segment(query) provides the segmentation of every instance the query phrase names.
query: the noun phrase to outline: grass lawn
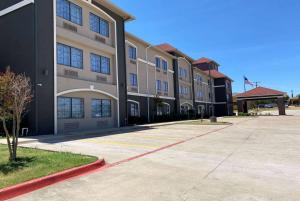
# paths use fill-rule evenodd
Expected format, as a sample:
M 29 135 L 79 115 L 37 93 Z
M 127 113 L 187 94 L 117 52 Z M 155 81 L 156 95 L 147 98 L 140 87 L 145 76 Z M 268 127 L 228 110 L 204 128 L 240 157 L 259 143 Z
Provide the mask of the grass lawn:
M 193 125 L 231 125 L 231 123 L 227 122 L 221 122 L 211 123 L 210 120 L 204 119 L 206 120 L 199 120 L 189 121 L 181 122 L 178 124 Z
M 53 152 L 27 148 L 18 148 L 18 161 L 13 163 L 8 163 L 8 150 L 6 145 L 0 145 L 0 189 L 20 183 L 33 179 L 38 178 L 45 176 L 71 168 L 80 166 L 91 163 L 96 161 L 98 159 L 96 157 L 60 152 Z

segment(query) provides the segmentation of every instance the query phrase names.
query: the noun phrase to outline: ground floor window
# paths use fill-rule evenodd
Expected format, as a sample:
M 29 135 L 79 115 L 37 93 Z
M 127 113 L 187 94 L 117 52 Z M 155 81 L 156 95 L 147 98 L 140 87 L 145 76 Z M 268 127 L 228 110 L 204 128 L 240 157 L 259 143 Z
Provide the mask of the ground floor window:
M 92 99 L 91 105 L 92 113 L 92 118 L 102 118 L 111 117 L 111 100 L 103 99 Z
M 81 98 L 60 97 L 58 97 L 58 98 L 58 118 L 61 119 L 77 119 L 84 118 L 84 100 Z
M 138 103 L 130 102 L 130 116 L 134 117 L 138 117 L 139 115 L 139 104 Z
M 189 110 L 189 106 L 187 105 L 182 105 L 181 108 L 181 113 L 186 114 L 188 114 Z
M 163 104 L 165 103 L 157 105 L 157 116 L 168 115 L 170 114 L 170 105 L 168 104 Z
M 204 114 L 205 110 L 205 107 L 203 105 L 199 105 L 198 108 L 198 115 L 200 115 Z

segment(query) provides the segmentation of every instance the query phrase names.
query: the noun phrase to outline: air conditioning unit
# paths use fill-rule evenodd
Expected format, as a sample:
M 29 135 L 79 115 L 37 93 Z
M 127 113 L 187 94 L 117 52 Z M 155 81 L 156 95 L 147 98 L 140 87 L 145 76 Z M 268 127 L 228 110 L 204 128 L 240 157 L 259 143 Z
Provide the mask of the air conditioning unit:
M 68 77 L 73 77 L 78 78 L 78 72 L 76 71 L 69 70 L 65 69 L 64 71 L 64 75 Z
M 107 77 L 97 75 L 96 80 L 100 82 L 107 82 Z
M 138 92 L 138 88 L 136 87 L 131 87 L 131 91 L 134 92 Z
M 65 123 L 64 126 L 64 131 L 74 131 L 78 129 L 79 129 L 79 122 L 75 122 L 71 123 Z
M 97 127 L 99 128 L 103 127 L 107 127 L 109 124 L 109 122 L 107 121 L 97 121 Z
M 77 27 L 68 23 L 64 22 L 63 23 L 63 28 L 67 29 L 68 30 L 75 32 L 77 32 Z
M 106 39 L 98 35 L 95 35 L 95 40 L 102 43 L 106 43 Z
M 136 61 L 134 60 L 130 60 L 130 63 L 135 65 L 136 63 Z

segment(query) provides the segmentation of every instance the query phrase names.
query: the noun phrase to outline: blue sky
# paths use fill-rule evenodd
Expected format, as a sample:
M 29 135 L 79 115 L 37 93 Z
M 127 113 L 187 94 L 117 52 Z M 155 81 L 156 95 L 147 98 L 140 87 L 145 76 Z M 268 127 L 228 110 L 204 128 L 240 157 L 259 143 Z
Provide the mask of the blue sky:
M 184 52 L 194 58 L 205 57 L 212 58 L 221 64 L 221 71 L 233 78 L 234 82 L 233 87 L 233 92 L 239 92 L 243 91 L 243 76 L 246 75 L 250 81 L 260 81 L 262 86 L 268 87 L 284 91 L 290 93 L 293 89 L 295 94 L 300 94 L 300 0 L 294 0 L 188 0 L 184 1 L 174 0 L 111 0 L 117 5 L 133 15 L 137 18 L 135 21 L 127 23 L 126 30 L 153 44 L 159 44 L 164 42 L 168 42 Z

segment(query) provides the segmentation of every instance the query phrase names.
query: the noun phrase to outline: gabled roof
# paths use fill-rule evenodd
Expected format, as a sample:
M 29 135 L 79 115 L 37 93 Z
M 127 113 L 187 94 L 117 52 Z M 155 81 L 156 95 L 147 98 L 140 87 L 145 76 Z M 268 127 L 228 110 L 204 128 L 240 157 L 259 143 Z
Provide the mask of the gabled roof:
M 261 97 L 278 96 L 284 96 L 285 94 L 285 92 L 278 91 L 273 89 L 262 87 L 257 87 L 257 88 L 244 92 L 246 93 L 241 93 L 235 96 L 238 98 L 244 98 Z
M 164 44 L 157 45 L 156 47 L 161 49 L 161 50 L 165 51 L 169 53 L 176 53 L 176 54 L 181 56 L 182 57 L 187 58 L 185 59 L 189 60 L 190 63 L 193 63 L 194 61 L 194 59 L 187 55 L 171 45 L 167 43 L 162 43 Z
M 201 58 L 193 62 L 194 65 L 198 64 L 209 63 L 214 63 L 218 65 L 219 67 L 220 65 L 215 61 L 204 57 L 202 58 Z
M 231 78 L 224 74 L 216 70 L 211 70 L 211 76 L 216 79 L 220 78 L 224 78 L 229 80 L 232 81 L 233 81 Z M 203 71 L 208 75 L 209 75 L 209 70 L 205 70 L 207 71 Z

